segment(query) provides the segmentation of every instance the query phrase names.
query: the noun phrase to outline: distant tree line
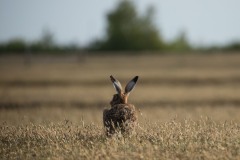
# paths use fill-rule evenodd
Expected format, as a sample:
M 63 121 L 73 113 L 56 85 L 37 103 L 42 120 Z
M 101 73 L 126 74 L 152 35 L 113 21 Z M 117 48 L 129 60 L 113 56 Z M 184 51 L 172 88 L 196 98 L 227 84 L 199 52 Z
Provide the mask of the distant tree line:
M 123 50 L 144 51 L 187 51 L 192 49 L 187 40 L 184 32 L 182 33 L 175 39 L 171 42 L 167 42 L 163 39 L 154 22 L 154 15 L 155 11 L 153 6 L 149 7 L 144 15 L 139 15 L 136 10 L 134 4 L 130 1 L 123 1 L 119 3 L 116 9 L 111 12 L 107 15 L 107 24 L 106 37 L 100 40 L 93 41 L 93 42 L 89 47 L 90 50 L 115 50 L 119 51 Z
M 43 31 L 42 35 L 40 39 L 32 42 L 27 42 L 24 40 L 20 38 L 18 38 L 11 40 L 8 42 L 0 44 L 0 53 L 12 52 L 15 53 L 31 52 L 48 53 L 55 53 L 72 51 L 76 51 L 80 50 L 80 46 L 79 48 L 78 46 L 73 44 L 69 45 L 57 45 L 54 40 L 54 35 L 48 30 L 43 30 Z
M 236 50 L 240 50 L 240 42 L 235 42 L 225 46 L 219 46 L 203 47 L 195 48 L 191 46 L 186 37 L 185 32 L 180 33 L 174 40 L 170 42 L 166 42 L 162 37 L 156 26 L 153 21 L 155 12 L 154 7 L 149 7 L 144 15 L 139 15 L 136 10 L 134 4 L 130 1 L 125 0 L 120 2 L 118 6 L 107 15 L 107 22 L 106 35 L 100 39 L 94 40 L 88 45 L 84 47 L 80 47 L 76 44 L 66 45 L 57 45 L 54 40 L 54 36 L 49 30 L 44 30 L 42 37 L 38 40 L 34 42 L 28 43 L 22 39 L 15 39 L 5 43 L 0 44 L 0 53 L 10 52 L 19 53 L 28 52 L 53 53 L 68 52 L 84 50 L 91 51 L 178 51 L 176 52 L 197 50 L 204 51 L 211 51 L 222 50 L 227 51 Z

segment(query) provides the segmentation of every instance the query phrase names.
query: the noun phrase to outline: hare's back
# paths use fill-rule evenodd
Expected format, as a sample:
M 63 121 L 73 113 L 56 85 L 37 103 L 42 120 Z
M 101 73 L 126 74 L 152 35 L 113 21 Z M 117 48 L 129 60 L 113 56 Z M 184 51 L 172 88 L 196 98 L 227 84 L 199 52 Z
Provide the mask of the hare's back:
M 104 120 L 107 121 L 116 121 L 123 122 L 128 120 L 131 121 L 136 121 L 137 119 L 137 117 L 134 105 L 128 104 L 119 104 L 112 106 L 112 108 L 108 110 L 104 110 Z

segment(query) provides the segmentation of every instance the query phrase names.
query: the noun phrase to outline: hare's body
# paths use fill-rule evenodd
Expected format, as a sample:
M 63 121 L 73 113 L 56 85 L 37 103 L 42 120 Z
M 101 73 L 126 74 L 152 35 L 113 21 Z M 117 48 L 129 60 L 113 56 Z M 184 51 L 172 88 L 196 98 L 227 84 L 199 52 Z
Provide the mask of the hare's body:
M 137 124 L 137 114 L 135 110 L 135 106 L 127 103 L 128 97 L 130 92 L 134 87 L 138 79 L 138 76 L 137 76 L 129 82 L 125 88 L 125 92 L 122 91 L 122 88 L 120 82 L 111 76 L 110 77 L 117 92 L 117 94 L 113 95 L 113 98 L 110 103 L 111 104 L 111 108 L 109 109 L 105 109 L 103 112 L 103 121 L 106 132 L 107 135 L 111 135 L 117 132 L 119 132 L 125 135 L 126 134 L 130 134 L 134 132 Z
M 103 113 L 103 118 L 105 129 L 106 127 L 107 134 L 114 134 L 117 130 L 117 132 L 121 132 L 123 134 L 129 134 L 134 133 L 137 122 L 137 115 L 135 110 L 135 106 L 131 104 L 117 104 L 113 106 L 112 105 L 111 109 L 105 109 Z

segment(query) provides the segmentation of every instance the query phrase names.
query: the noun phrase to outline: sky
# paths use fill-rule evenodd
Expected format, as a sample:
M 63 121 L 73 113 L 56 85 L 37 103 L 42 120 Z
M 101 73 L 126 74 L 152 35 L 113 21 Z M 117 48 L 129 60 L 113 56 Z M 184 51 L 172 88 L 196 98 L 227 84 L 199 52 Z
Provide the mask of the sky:
M 54 34 L 55 41 L 60 44 L 67 44 L 71 43 L 78 44 L 83 46 L 97 38 L 99 39 L 105 35 L 106 25 L 106 15 L 116 7 L 120 0 L 105 0 L 101 1 L 97 0 L 43 0 L 39 1 L 33 0 L 0 0 L 0 42 L 5 42 L 15 38 L 22 38 L 28 41 L 32 41 L 40 38 L 42 34 L 43 30 L 48 30 Z M 217 45 L 224 45 L 236 41 L 240 41 L 240 0 L 152 0 L 133 0 L 139 13 L 143 14 L 148 6 L 154 6 L 156 10 L 154 21 L 160 33 L 166 41 L 171 41 L 181 32 L 185 32 L 191 44 L 200 46 Z

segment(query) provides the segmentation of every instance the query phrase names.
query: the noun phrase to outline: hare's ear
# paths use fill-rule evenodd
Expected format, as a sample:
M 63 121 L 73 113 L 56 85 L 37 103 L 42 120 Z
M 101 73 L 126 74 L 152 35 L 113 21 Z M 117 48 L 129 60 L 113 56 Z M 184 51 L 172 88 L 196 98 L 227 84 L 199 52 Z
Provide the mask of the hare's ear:
M 128 95 L 132 90 L 135 86 L 138 79 L 138 76 L 136 76 L 129 82 L 128 83 L 125 88 L 125 94 L 127 94 Z
M 118 94 L 121 94 L 122 92 L 122 87 L 120 82 L 111 75 L 110 78 L 112 82 L 114 87 Z

